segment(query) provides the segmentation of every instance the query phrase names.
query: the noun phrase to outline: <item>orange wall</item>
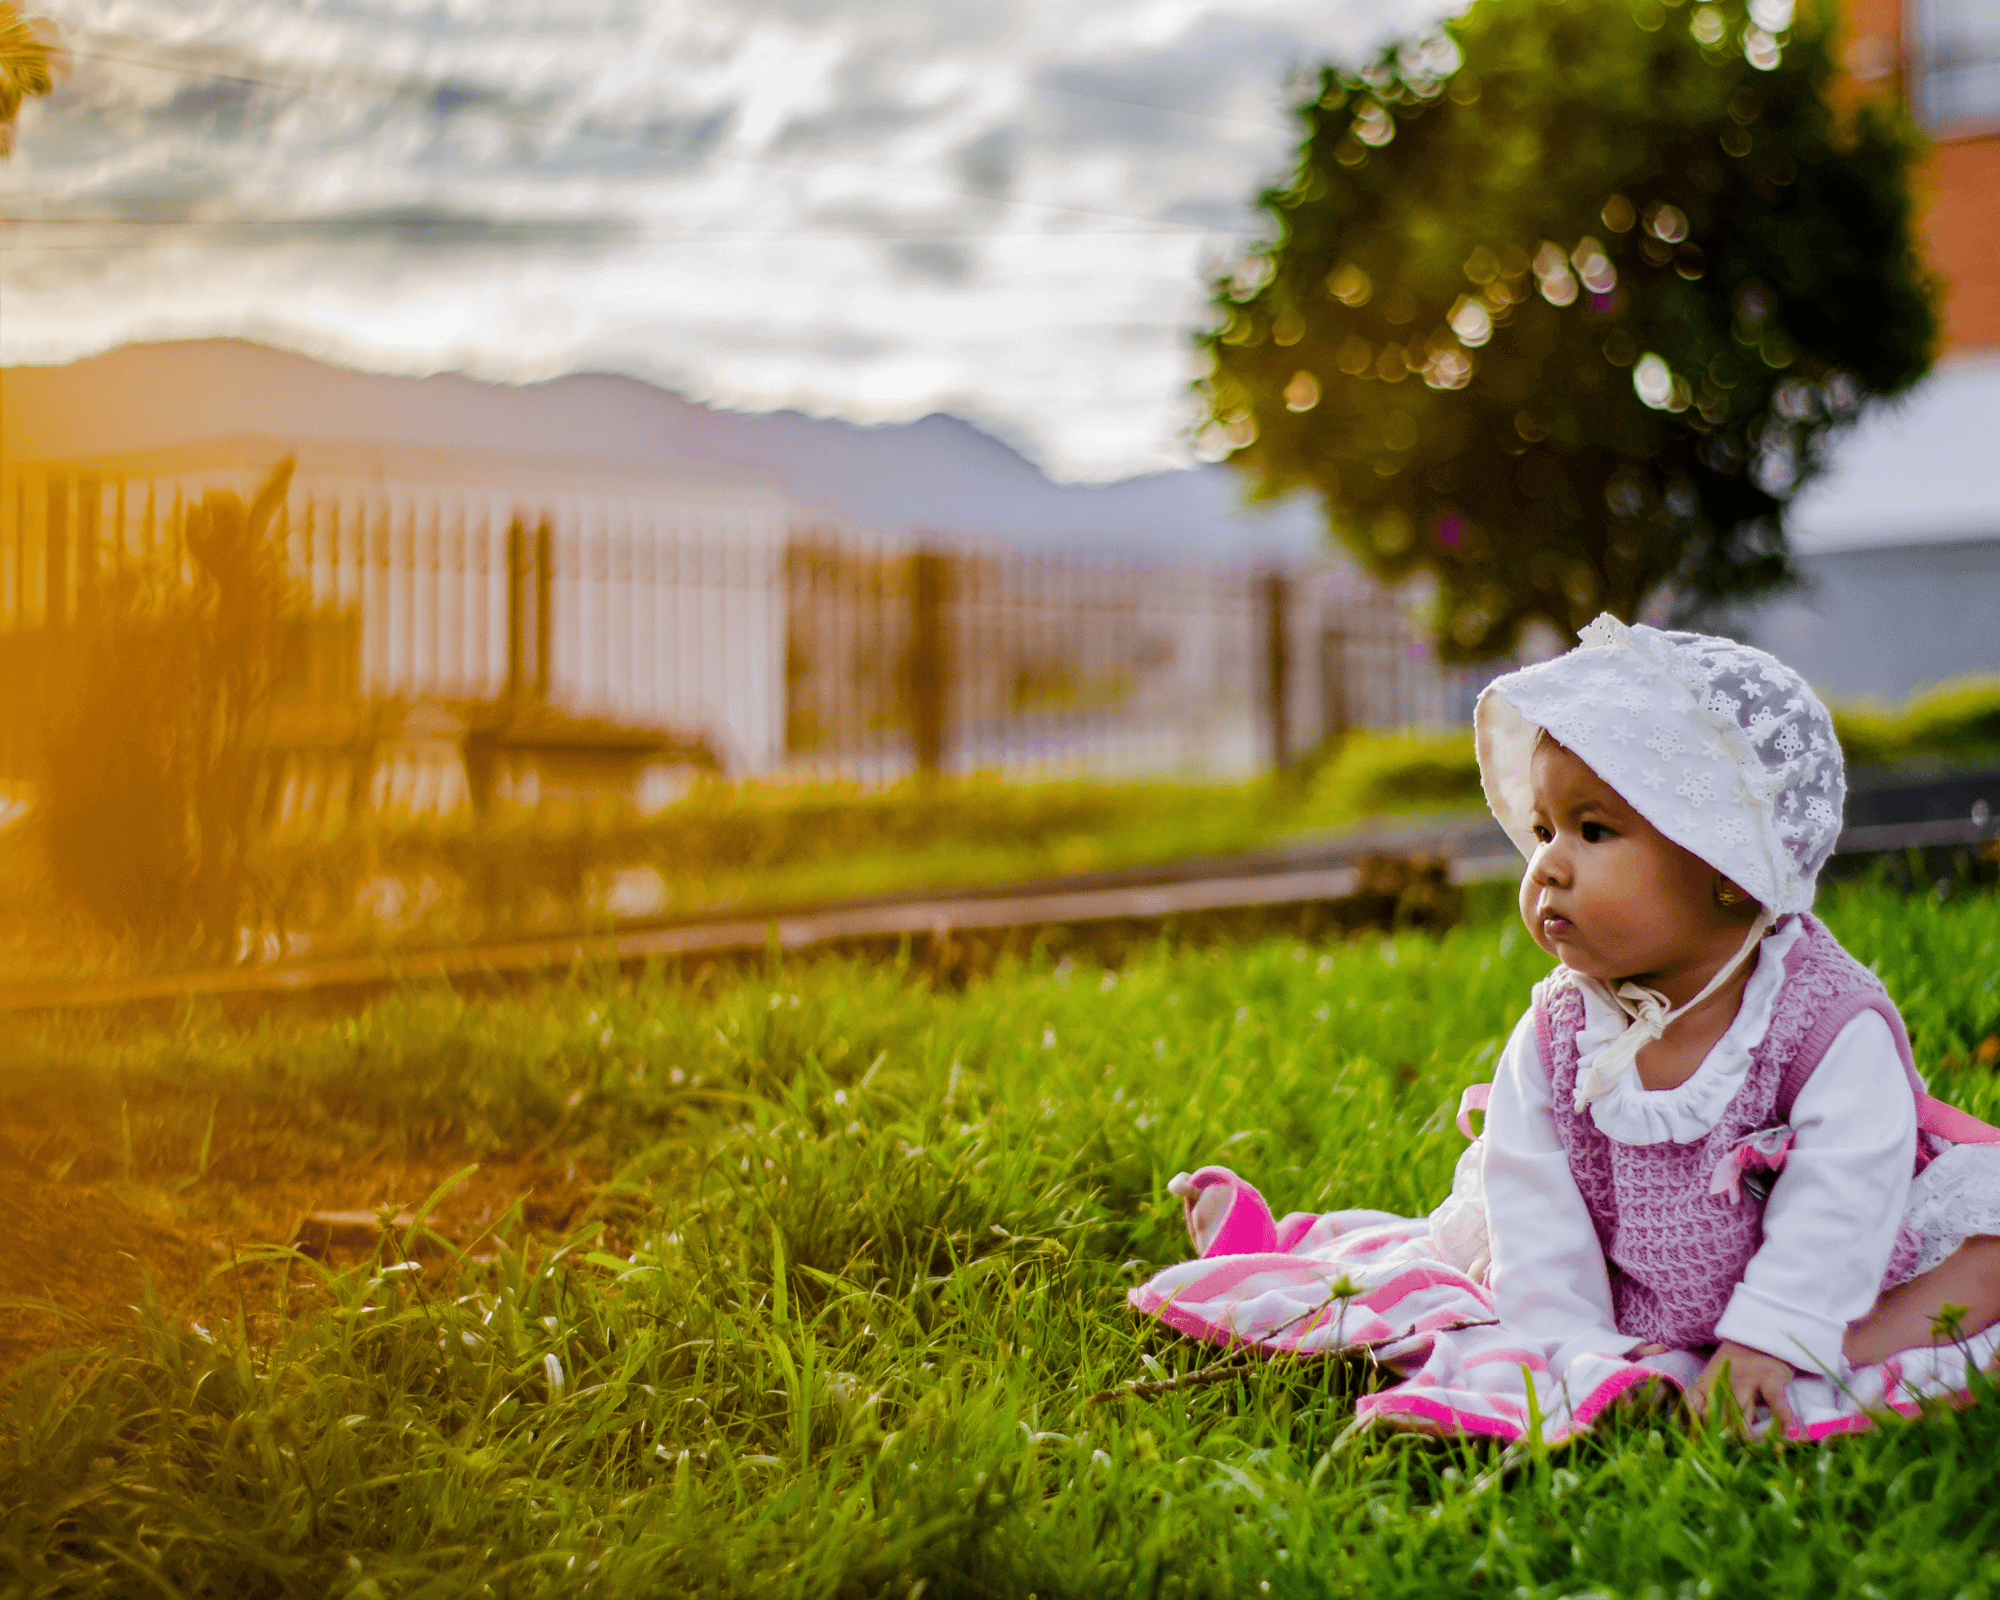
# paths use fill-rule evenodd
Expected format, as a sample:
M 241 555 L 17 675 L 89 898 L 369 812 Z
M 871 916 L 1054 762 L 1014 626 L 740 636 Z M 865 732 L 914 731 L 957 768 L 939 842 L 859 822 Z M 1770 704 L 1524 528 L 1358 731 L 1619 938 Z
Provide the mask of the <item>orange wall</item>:
M 1930 261 L 1945 283 L 1943 354 L 2000 345 L 2000 129 L 1937 138 L 1920 174 L 1923 231 Z M 1905 0 L 1846 0 L 1848 28 L 1844 49 L 1854 88 L 1861 93 L 1898 92 L 1908 89 L 1908 57 L 1905 32 Z
M 1949 284 L 1945 318 L 1945 350 L 2000 346 L 2000 135 L 1990 134 L 1945 144 L 1936 150 L 1929 165 L 1931 201 L 1927 224 L 1933 263 Z

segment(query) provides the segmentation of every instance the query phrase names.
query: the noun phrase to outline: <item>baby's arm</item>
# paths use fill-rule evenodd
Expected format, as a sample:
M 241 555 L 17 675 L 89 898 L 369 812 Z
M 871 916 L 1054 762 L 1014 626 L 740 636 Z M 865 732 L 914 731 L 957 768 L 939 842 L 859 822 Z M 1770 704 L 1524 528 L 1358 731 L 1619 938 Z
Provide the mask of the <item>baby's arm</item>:
M 1588 1353 L 1624 1355 L 1638 1342 L 1616 1330 L 1608 1273 L 1599 1240 L 1555 1131 L 1547 1073 L 1540 1059 L 1531 1010 L 1515 1027 L 1497 1067 L 1484 1133 L 1483 1177 L 1492 1254 L 1492 1292 L 1502 1325 L 1537 1342 L 1558 1371 L 1573 1357 Z
M 1763 1241 L 1716 1328 L 1717 1338 L 1767 1353 L 1808 1372 L 1841 1373 L 1845 1329 L 1874 1304 L 1907 1204 L 1915 1153 L 1916 1107 L 1887 1022 L 1869 1010 L 1843 1027 L 1795 1100 L 1790 1121 L 1795 1139 L 1766 1204 Z

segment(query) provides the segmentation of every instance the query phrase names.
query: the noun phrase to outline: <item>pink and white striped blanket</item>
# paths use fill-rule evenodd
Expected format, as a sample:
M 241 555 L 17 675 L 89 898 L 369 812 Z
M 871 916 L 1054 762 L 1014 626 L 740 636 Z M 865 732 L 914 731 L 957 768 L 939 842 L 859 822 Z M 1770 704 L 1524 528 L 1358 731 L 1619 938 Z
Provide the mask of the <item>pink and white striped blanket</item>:
M 1538 1430 L 1545 1443 L 1560 1444 L 1584 1432 L 1612 1404 L 1663 1383 L 1676 1391 L 1691 1384 L 1703 1364 L 1699 1354 L 1680 1350 L 1638 1361 L 1593 1353 L 1574 1357 L 1556 1371 L 1540 1349 L 1505 1329 L 1484 1286 L 1443 1260 L 1433 1247 L 1430 1220 L 1357 1209 L 1274 1219 L 1258 1192 L 1226 1168 L 1206 1167 L 1170 1186 L 1184 1199 L 1199 1258 L 1162 1271 L 1127 1295 L 1134 1309 L 1194 1338 L 1228 1347 L 1250 1344 L 1277 1355 L 1318 1356 L 1367 1353 L 1402 1380 L 1356 1402 L 1357 1421 L 1439 1435 L 1523 1439 Z M 2000 1327 L 1955 1346 L 1920 1349 L 1847 1374 L 1799 1376 L 1786 1392 L 1796 1420 L 1791 1437 L 1813 1440 L 1870 1428 L 1885 1409 L 1913 1415 L 1924 1398 L 1942 1395 L 1965 1400 L 1969 1368 L 1989 1365 L 2000 1351 Z

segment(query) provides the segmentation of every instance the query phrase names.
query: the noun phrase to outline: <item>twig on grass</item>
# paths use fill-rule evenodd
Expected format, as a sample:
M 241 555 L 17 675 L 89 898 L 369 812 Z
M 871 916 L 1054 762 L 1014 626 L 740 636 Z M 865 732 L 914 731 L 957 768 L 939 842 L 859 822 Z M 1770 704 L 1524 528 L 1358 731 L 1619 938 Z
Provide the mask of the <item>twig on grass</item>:
M 1273 1351 L 1247 1340 L 1221 1360 L 1190 1372 L 1159 1380 L 1135 1380 L 1089 1396 L 1086 1403 L 1095 1404 L 1129 1397 L 1148 1397 L 1173 1390 L 1197 1386 L 1248 1369 L 1250 1363 L 1242 1358 L 1256 1354 L 1300 1356 L 1299 1351 Z M 1365 1360 L 1372 1368 L 1381 1366 L 1375 1350 L 1380 1345 L 1397 1343 L 1404 1335 L 1395 1338 L 1355 1343 L 1319 1353 L 1326 1356 L 1349 1355 Z M 1265 1338 L 1273 1338 L 1342 1296 L 1331 1296 L 1327 1300 L 1273 1329 Z M 1437 1333 L 1457 1331 L 1464 1328 L 1491 1325 L 1496 1318 L 1473 1318 L 1453 1322 L 1431 1331 Z
M 1141 1398 L 1207 1383 L 1248 1370 L 1250 1363 L 1243 1358 L 1256 1346 L 1243 1345 L 1221 1360 L 1190 1372 L 1155 1380 L 1135 1380 L 1089 1395 L 1086 1404 L 1099 1404 L 1125 1398 Z

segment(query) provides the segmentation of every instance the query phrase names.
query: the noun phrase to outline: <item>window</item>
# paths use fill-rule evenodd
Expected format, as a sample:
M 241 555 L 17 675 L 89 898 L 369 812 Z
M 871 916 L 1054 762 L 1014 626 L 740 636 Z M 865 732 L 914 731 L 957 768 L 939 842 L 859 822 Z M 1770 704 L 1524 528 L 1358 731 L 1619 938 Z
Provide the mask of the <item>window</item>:
M 2000 0 L 1910 0 L 1913 85 L 1918 119 L 1925 129 L 1937 135 L 2000 128 Z

